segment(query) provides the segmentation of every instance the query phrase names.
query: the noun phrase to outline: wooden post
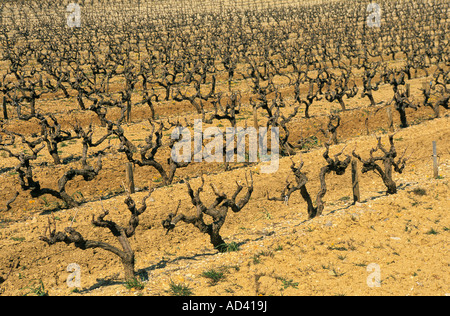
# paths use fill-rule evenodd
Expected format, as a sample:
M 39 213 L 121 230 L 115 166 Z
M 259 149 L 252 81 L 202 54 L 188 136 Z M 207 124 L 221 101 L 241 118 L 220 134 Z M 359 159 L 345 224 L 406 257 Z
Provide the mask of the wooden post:
M 359 184 L 359 180 L 358 169 L 357 171 L 358 164 L 356 160 L 353 160 L 352 163 L 352 183 L 353 193 L 354 205 L 356 202 L 360 202 L 360 195 Z
M 254 127 L 257 133 L 258 133 L 259 129 L 258 119 L 257 112 L 257 106 L 254 106 L 253 109 L 253 115 Z
M 439 173 L 437 157 L 437 146 L 436 141 L 433 141 L 433 175 L 436 180 L 439 177 Z
M 134 194 L 135 192 L 135 188 L 133 170 L 133 164 L 131 163 L 127 163 L 126 166 L 126 172 L 127 188 L 130 194 Z
M 394 132 L 395 130 L 393 120 L 392 111 L 391 107 L 389 107 L 385 110 L 387 110 L 388 122 L 388 128 L 390 132 Z
M 410 84 L 406 84 L 406 95 L 409 99 L 410 95 Z
M 365 120 L 366 135 L 368 136 L 370 135 L 369 124 L 369 118 L 368 116 Z
M 131 123 L 131 113 L 132 107 L 131 102 L 129 99 L 127 102 L 126 117 L 126 119 L 127 123 Z
M 3 116 L 4 120 L 8 120 L 7 105 L 6 95 L 5 97 L 4 95 L 2 99 L 2 104 Z

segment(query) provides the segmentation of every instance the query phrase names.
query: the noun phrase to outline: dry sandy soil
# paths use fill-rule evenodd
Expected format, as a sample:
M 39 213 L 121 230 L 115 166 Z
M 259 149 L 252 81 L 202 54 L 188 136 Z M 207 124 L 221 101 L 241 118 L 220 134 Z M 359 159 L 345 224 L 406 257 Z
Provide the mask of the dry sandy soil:
M 31 212 L 26 220 L 2 225 L 0 233 L 0 276 L 4 276 L 14 267 L 7 281 L 1 285 L 2 295 L 21 295 L 29 293 L 41 281 L 49 295 L 172 295 L 170 284 L 185 285 L 196 295 L 444 295 L 450 292 L 449 230 L 450 219 L 448 215 L 450 166 L 448 146 L 450 139 L 450 119 L 445 117 L 425 122 L 397 132 L 395 136 L 398 152 L 408 147 L 414 152 L 404 174 L 394 176 L 400 190 L 397 195 L 387 196 L 380 178 L 372 173 L 361 175 L 362 202 L 355 205 L 351 204 L 351 177 L 349 171 L 343 176 L 331 175 L 328 181 L 329 191 L 325 197 L 326 208 L 323 216 L 307 221 L 306 205 L 298 194 L 293 195 L 289 203 L 267 201 L 265 191 L 280 191 L 289 172 L 290 160 L 283 157 L 279 172 L 273 175 L 259 174 L 256 167 L 238 169 L 227 173 L 205 176 L 206 183 L 213 182 L 227 192 L 234 190 L 230 179 L 243 180 L 248 168 L 254 171 L 255 190 L 249 205 L 239 213 L 229 215 L 222 231 L 227 243 L 234 242 L 240 246 L 238 251 L 220 254 L 212 248 L 207 237 L 190 225 L 180 225 L 167 236 L 160 223 L 181 199 L 183 212 L 193 211 L 184 184 L 176 184 L 156 190 L 148 209 L 143 215 L 135 237 L 130 241 L 136 252 L 136 268 L 149 274 L 143 290 L 127 289 L 121 279 L 123 273 L 120 262 L 112 255 L 99 250 L 81 250 L 61 244 L 50 247 L 37 239 L 43 234 L 49 216 Z M 88 239 L 115 242 L 107 232 L 90 224 L 91 215 L 100 213 L 101 207 L 97 201 L 75 209 L 59 211 L 56 215 L 59 229 L 68 226 L 73 216 L 77 213 L 74 227 Z M 294 162 L 303 159 L 309 180 L 308 188 L 313 196 L 318 189 L 317 173 L 323 162 L 323 149 L 318 148 L 308 153 L 295 155 Z M 365 156 L 376 143 L 374 136 L 361 136 L 332 147 L 331 153 L 337 153 L 346 144 L 348 154 L 357 144 L 358 152 Z M 128 218 L 123 196 L 104 201 L 104 207 L 110 211 L 110 218 L 125 224 Z M 67 286 L 68 266 L 71 262 L 81 266 L 81 288 L 75 291 Z M 432 179 L 431 140 L 437 140 L 440 160 L 440 179 Z M 369 264 L 378 264 L 382 283 L 378 287 L 369 287 L 373 270 L 366 269 Z M 224 277 L 215 283 L 201 274 L 212 269 L 223 273 Z M 136 193 L 133 197 L 139 201 L 146 193 Z M 212 191 L 209 187 L 203 194 L 211 197 Z M 383 143 L 387 145 L 387 136 L 383 136 Z M 198 183 L 197 179 L 191 181 L 195 187 Z

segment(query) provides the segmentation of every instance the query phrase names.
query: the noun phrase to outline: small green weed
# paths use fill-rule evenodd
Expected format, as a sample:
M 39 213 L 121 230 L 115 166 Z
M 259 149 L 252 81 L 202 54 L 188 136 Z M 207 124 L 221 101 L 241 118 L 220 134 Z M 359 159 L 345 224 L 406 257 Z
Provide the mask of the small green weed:
M 212 269 L 205 271 L 200 275 L 206 278 L 210 279 L 210 281 L 211 285 L 215 285 L 221 280 L 225 278 L 225 276 L 223 272 L 215 270 L 216 269 Z
M 171 279 L 171 281 L 169 285 L 169 289 L 167 292 L 175 296 L 189 296 L 193 295 L 191 288 L 183 283 L 177 283 L 179 284 L 174 283 Z
M 139 290 L 143 290 L 145 286 L 145 285 L 140 279 L 135 277 L 136 278 L 131 279 L 126 281 L 124 285 L 128 290 L 134 289 Z
M 45 290 L 45 287 L 41 279 L 39 279 L 38 282 L 38 284 L 34 284 L 24 288 L 30 290 L 26 293 L 22 295 L 24 296 L 27 296 L 31 294 L 37 296 L 48 296 L 48 291 Z

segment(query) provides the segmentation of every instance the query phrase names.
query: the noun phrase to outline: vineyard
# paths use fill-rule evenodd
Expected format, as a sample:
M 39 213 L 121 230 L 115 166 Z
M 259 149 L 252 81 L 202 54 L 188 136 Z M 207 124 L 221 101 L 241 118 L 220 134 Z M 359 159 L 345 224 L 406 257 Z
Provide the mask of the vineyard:
M 450 2 L 443 0 L 362 1 L 266 0 L 79 0 L 0 0 L 0 295 L 222 295 L 444 295 L 450 292 L 449 230 L 450 124 Z

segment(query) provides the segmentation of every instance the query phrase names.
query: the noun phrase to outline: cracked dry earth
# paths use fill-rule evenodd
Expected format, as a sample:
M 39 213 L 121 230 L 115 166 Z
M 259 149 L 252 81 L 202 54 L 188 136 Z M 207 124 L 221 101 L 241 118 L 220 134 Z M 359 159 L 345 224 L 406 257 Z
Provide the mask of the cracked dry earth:
M 181 202 L 181 208 L 185 213 L 194 212 L 184 183 L 156 189 L 131 243 L 136 255 L 136 268 L 145 279 L 143 290 L 124 287 L 122 266 L 116 256 L 100 250 L 79 250 L 61 243 L 50 247 L 38 239 L 43 233 L 50 215 L 33 215 L 19 222 L 3 223 L 0 232 L 0 277 L 10 276 L 0 286 L 1 295 L 24 295 L 41 286 L 51 295 L 173 295 L 174 285 L 184 286 L 193 295 L 442 295 L 450 293 L 450 235 L 449 196 L 450 160 L 449 146 L 450 136 L 450 117 L 427 121 L 399 131 L 394 135 L 398 153 L 408 148 L 412 155 L 403 174 L 393 174 L 399 188 L 397 195 L 387 196 L 381 179 L 373 173 L 360 174 L 361 203 L 352 206 L 351 173 L 349 169 L 344 176 L 330 175 L 327 179 L 328 191 L 325 197 L 326 207 L 322 216 L 311 220 L 307 220 L 306 205 L 298 191 L 292 195 L 289 203 L 268 201 L 265 196 L 268 189 L 274 195 L 282 190 L 292 162 L 287 158 L 280 159 L 280 171 L 271 175 L 259 173 L 258 166 L 234 170 L 224 174 L 206 175 L 205 180 L 230 193 L 234 188 L 234 180 L 244 180 L 244 174 L 250 169 L 254 171 L 254 193 L 249 203 L 241 212 L 229 214 L 221 233 L 227 243 L 234 242 L 240 247 L 237 251 L 220 254 L 209 245 L 209 238 L 190 225 L 178 225 L 175 230 L 166 235 L 160 223 Z M 74 226 L 85 238 L 114 243 L 109 233 L 90 224 L 91 216 L 102 211 L 99 202 L 86 203 L 77 209 L 59 211 L 55 214 L 59 230 L 67 227 L 75 214 Z M 309 180 L 306 187 L 314 197 L 319 188 L 318 171 L 324 163 L 322 156 L 324 149 L 320 148 L 292 157 L 296 162 L 303 158 L 304 168 Z M 357 144 L 357 152 L 365 157 L 376 144 L 375 136 L 360 136 L 331 147 L 330 154 L 337 153 L 346 145 L 345 154 L 350 154 Z M 129 220 L 123 195 L 103 202 L 105 208 L 110 210 L 109 218 L 124 224 Z M 66 269 L 71 262 L 80 266 L 81 282 L 79 289 L 69 288 L 66 281 L 70 273 Z M 437 140 L 440 172 L 439 180 L 432 178 L 431 140 Z M 221 276 L 215 281 L 205 276 L 206 271 L 213 271 Z M 204 200 L 213 199 L 211 188 L 205 185 Z M 132 195 L 138 203 L 145 194 L 141 192 Z M 199 183 L 198 177 L 190 182 L 196 187 Z M 383 143 L 387 145 L 387 135 L 383 135 Z

